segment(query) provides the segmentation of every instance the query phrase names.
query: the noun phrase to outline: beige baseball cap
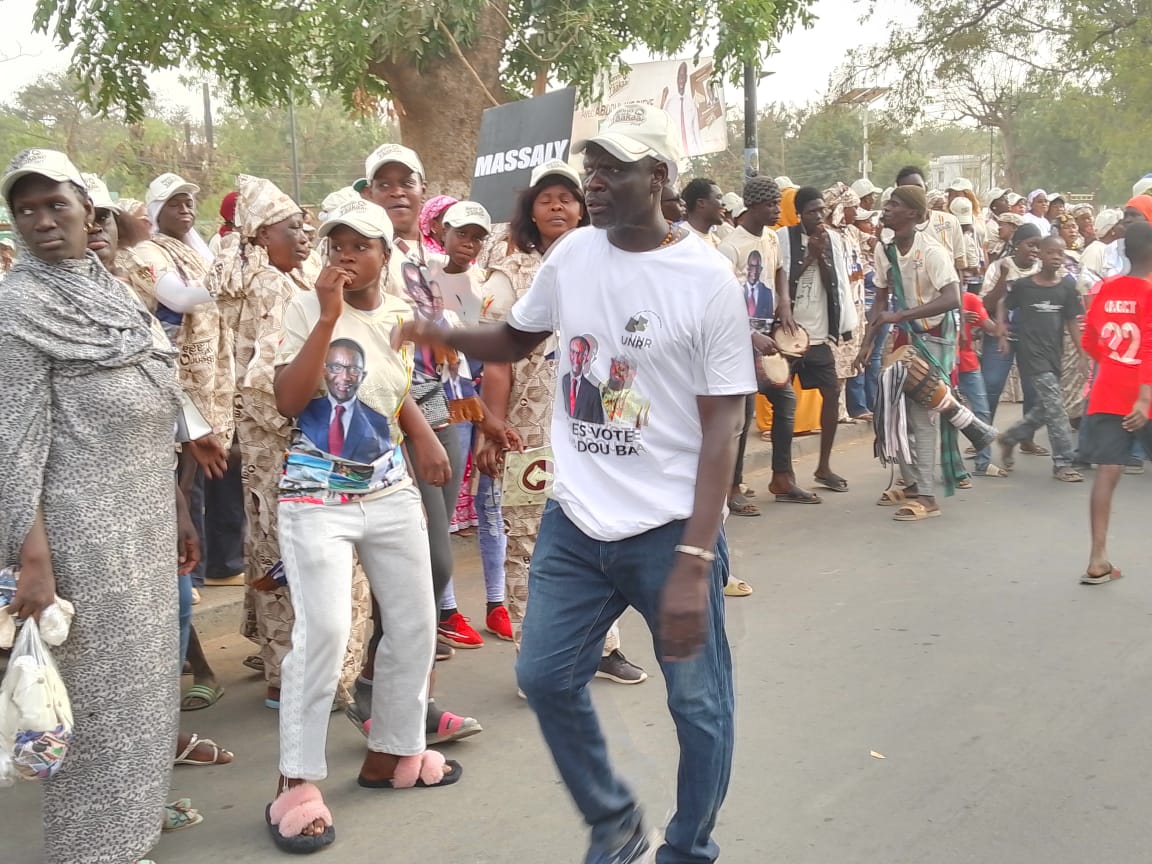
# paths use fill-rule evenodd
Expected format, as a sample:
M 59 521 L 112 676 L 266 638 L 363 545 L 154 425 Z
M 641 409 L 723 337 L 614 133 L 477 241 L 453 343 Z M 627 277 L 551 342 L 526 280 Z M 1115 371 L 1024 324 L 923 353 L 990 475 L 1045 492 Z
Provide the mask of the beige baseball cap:
M 321 222 L 326 221 L 336 211 L 343 205 L 358 200 L 362 200 L 360 195 L 356 192 L 352 186 L 346 186 L 327 195 L 323 200 L 321 205 L 320 218 Z
M 112 198 L 107 186 L 98 175 L 90 173 L 82 173 L 81 177 L 88 192 L 93 205 L 97 209 L 105 209 L 120 212 L 120 208 Z
M 420 176 L 422 180 L 427 178 L 421 161 L 415 151 L 400 144 L 392 143 L 386 143 L 375 150 L 365 159 L 365 180 L 370 184 L 377 171 L 386 164 L 395 163 L 403 165 Z
M 674 181 L 678 173 L 677 164 L 682 155 L 678 138 L 674 133 L 668 113 L 653 106 L 640 103 L 631 103 L 614 110 L 602 125 L 597 135 L 573 144 L 572 153 L 583 153 L 589 143 L 599 145 L 616 158 L 625 162 L 637 162 L 647 156 L 667 164 L 670 181 Z
M 149 184 L 146 195 L 145 203 L 150 205 L 157 202 L 162 203 L 167 201 L 172 197 L 178 194 L 188 194 L 195 197 L 201 191 L 199 186 L 186 180 L 175 173 L 165 173 L 156 178 Z
M 965 178 L 961 177 L 953 180 L 947 188 L 950 191 L 955 191 L 959 192 L 968 191 L 974 191 L 974 187 L 971 181 Z
M 394 231 L 391 221 L 383 208 L 365 199 L 357 198 L 338 207 L 317 229 L 317 239 L 326 238 L 338 225 L 346 226 L 366 237 L 384 239 L 391 247 L 394 237 Z
M 966 198 L 960 197 L 953 200 L 949 205 L 950 212 L 957 218 L 961 225 L 973 225 L 973 210 L 971 202 Z M 953 190 L 956 191 L 964 191 L 962 190 Z
M 7 199 L 13 185 L 25 176 L 38 175 L 57 182 L 71 182 L 85 188 L 84 181 L 79 171 L 69 158 L 60 151 L 38 148 L 32 148 L 19 152 L 7 167 L 0 183 L 0 197 Z
M 881 194 L 883 190 L 875 185 L 870 179 L 862 178 L 854 182 L 850 188 L 858 197 L 863 198 L 869 195 L 877 195 Z
M 538 166 L 531 172 L 530 187 L 535 188 L 546 178 L 554 176 L 568 179 L 579 189 L 582 185 L 580 176 L 568 163 L 558 159 L 552 159 Z
M 468 225 L 474 225 L 480 227 L 486 232 L 491 232 L 492 224 L 491 217 L 486 208 L 474 201 L 461 201 L 450 206 L 444 214 L 442 221 L 446 227 L 462 228 Z

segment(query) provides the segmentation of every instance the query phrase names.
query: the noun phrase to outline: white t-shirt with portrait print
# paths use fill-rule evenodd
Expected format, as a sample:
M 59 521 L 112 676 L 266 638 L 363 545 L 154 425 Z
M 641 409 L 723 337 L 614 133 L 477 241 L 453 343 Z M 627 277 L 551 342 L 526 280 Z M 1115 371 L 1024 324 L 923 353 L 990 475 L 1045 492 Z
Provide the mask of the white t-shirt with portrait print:
M 522 332 L 558 333 L 558 383 L 552 423 L 555 478 L 552 494 L 567 515 L 586 535 L 605 542 L 626 539 L 692 514 L 702 436 L 697 396 L 741 396 L 757 390 L 744 297 L 726 260 L 691 233 L 679 242 L 643 253 L 626 252 L 610 245 L 605 231 L 587 226 L 569 233 L 544 261 L 529 292 L 512 307 L 507 323 Z

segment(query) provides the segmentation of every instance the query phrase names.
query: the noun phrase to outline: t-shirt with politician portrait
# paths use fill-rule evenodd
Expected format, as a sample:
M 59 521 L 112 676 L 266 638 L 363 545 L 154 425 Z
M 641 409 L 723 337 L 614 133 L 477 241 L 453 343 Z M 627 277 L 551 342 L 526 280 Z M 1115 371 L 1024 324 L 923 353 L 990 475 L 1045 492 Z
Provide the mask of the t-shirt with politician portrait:
M 759 238 L 740 226 L 729 232 L 718 248 L 719 252 L 728 260 L 742 289 L 750 323 L 754 329 L 766 331 L 773 317 L 775 276 L 779 263 L 779 248 L 777 235 L 772 229 L 765 229 Z
M 627 253 L 611 245 L 604 230 L 588 227 L 572 231 L 547 257 L 527 294 L 510 310 L 508 324 L 524 332 L 559 334 L 558 375 L 552 423 L 552 441 L 556 470 L 552 496 L 586 535 L 608 541 L 623 539 L 691 515 L 702 436 L 696 396 L 746 395 L 756 390 L 745 297 L 726 261 L 694 236 L 644 253 Z
M 390 346 L 391 329 L 412 316 L 408 305 L 398 298 L 386 294 L 380 307 L 370 313 L 345 306 L 325 355 L 322 380 L 315 396 L 295 419 L 292 441 L 280 485 L 280 500 L 305 501 L 315 503 L 343 503 L 364 495 L 384 494 L 411 483 L 400 446 L 399 411 L 408 389 L 412 366 L 410 348 L 396 353 Z M 319 318 L 319 300 L 311 293 L 296 297 L 285 312 L 283 335 L 275 365 L 283 366 L 295 359 Z

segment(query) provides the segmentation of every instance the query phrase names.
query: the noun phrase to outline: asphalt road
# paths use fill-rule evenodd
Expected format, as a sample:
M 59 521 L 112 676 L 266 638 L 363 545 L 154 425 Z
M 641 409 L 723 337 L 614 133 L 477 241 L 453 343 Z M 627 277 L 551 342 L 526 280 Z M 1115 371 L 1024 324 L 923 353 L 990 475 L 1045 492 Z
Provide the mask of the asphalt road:
M 1076 584 L 1087 555 L 1087 487 L 1056 483 L 1046 459 L 1022 456 L 1012 480 L 978 479 L 975 489 L 944 501 L 945 517 L 920 524 L 899 524 L 873 502 L 888 477 L 859 442 L 839 452 L 833 465 L 853 486 L 849 494 L 826 493 L 823 506 L 762 504 L 764 516 L 729 520 L 738 573 L 757 588 L 753 597 L 728 600 L 728 630 L 737 667 L 738 709 L 736 766 L 717 834 L 723 861 L 744 864 L 882 864 L 1146 862 L 1152 801 L 1151 672 L 1152 586 L 1138 560 L 1146 553 L 1151 477 L 1126 477 L 1119 488 L 1111 549 L 1127 578 L 1091 589 Z M 441 665 L 440 704 L 481 718 L 486 732 L 450 748 L 467 773 L 453 789 L 388 792 L 360 790 L 354 783 L 363 741 L 342 715 L 333 715 L 328 747 L 330 776 L 324 787 L 340 839 L 324 860 L 459 864 L 582 861 L 586 836 L 556 776 L 527 706 L 515 696 L 510 647 L 492 643 Z M 184 715 L 185 725 L 237 751 L 232 767 L 176 769 L 172 797 L 190 795 L 207 818 L 203 826 L 165 837 L 152 856 L 161 864 L 280 862 L 266 833 L 262 810 L 275 789 L 277 716 L 262 706 L 262 684 L 239 665 L 247 645 L 236 636 L 211 642 L 211 657 L 229 687 L 224 700 L 208 711 Z M 593 690 L 620 770 L 632 780 L 654 820 L 662 820 L 673 804 L 676 749 L 658 674 L 635 688 L 597 681 Z M 0 861 L 10 864 L 40 861 L 36 787 L 0 791 Z M 624 619 L 625 653 L 654 672 L 653 652 L 642 622 L 632 613 Z M 457 580 L 465 611 L 482 609 L 479 573 L 468 570 Z M 813 464 L 808 458 L 797 467 L 806 478 Z M 766 494 L 766 476 L 753 476 Z

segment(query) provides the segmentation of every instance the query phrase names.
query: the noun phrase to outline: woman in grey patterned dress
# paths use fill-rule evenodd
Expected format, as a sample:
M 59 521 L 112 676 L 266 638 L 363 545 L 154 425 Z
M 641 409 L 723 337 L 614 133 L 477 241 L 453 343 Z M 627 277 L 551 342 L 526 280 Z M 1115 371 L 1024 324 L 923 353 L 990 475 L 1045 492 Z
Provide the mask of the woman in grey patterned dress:
M 13 610 L 23 617 L 38 615 L 57 594 L 74 602 L 76 615 L 68 641 L 54 652 L 74 707 L 75 735 L 60 773 L 42 787 L 46 861 L 56 864 L 131 864 L 144 856 L 158 839 L 172 766 L 178 714 L 178 635 L 172 433 L 178 403 L 173 352 L 130 290 L 112 278 L 85 246 L 93 209 L 77 170 L 62 153 L 32 149 L 17 156 L 0 182 L 24 250 L 19 262 L 0 288 L 0 552 L 2 565 L 20 563 L 22 570 Z

